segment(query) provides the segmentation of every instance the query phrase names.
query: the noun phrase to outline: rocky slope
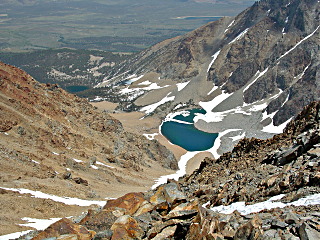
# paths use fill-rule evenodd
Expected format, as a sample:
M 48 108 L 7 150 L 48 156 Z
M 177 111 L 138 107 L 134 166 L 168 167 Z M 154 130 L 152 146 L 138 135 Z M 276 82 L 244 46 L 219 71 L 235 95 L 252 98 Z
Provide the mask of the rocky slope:
M 157 142 L 148 140 L 144 137 L 124 131 L 122 124 L 117 120 L 106 113 L 95 108 L 84 99 L 79 98 L 60 89 L 57 85 L 41 84 L 21 70 L 0 62 L 0 166 L 1 170 L 0 175 L 1 204 L 2 214 L 0 220 L 0 235 L 27 228 L 13 224 L 22 223 L 21 217 L 30 217 L 47 218 L 65 216 L 78 205 L 77 200 L 68 206 L 58 201 L 41 200 L 32 197 L 38 193 L 21 194 L 25 189 L 41 192 L 55 196 L 94 200 L 103 200 L 107 197 L 115 197 L 122 193 L 134 189 L 141 191 L 151 186 L 154 177 L 159 176 L 162 171 L 167 172 L 177 169 L 177 163 L 173 154 Z M 77 211 L 84 211 L 79 206 Z M 25 206 L 27 201 L 29 205 Z M 54 206 L 48 209 L 50 205 Z
M 115 200 L 111 200 L 101 209 L 91 210 L 82 218 L 75 222 L 67 219 L 62 219 L 40 233 L 35 232 L 32 239 L 132 239 L 306 239 L 319 239 L 320 235 L 319 225 L 320 221 L 319 211 L 320 203 L 320 102 L 313 102 L 300 113 L 297 118 L 289 123 L 283 134 L 279 134 L 268 140 L 244 139 L 230 152 L 226 153 L 218 159 L 205 159 L 198 170 L 189 176 L 182 178 L 177 182 L 171 181 L 145 193 L 129 193 Z
M 156 114 L 162 117 L 173 110 L 200 106 L 206 110 L 207 114 L 199 117 L 196 124 L 197 128 L 210 132 L 222 132 L 228 129 L 240 129 L 231 133 L 231 137 L 242 135 L 249 137 L 254 137 L 266 138 L 282 131 L 287 121 L 298 114 L 305 105 L 320 98 L 319 92 L 319 13 L 320 3 L 316 0 L 286 0 L 280 1 L 270 0 L 258 1 L 252 6 L 234 18 L 226 17 L 206 25 L 183 36 L 161 42 L 120 66 L 119 73 L 101 83 L 96 87 L 107 86 L 106 93 L 117 92 L 121 95 L 122 109 L 133 110 L 139 109 L 147 114 Z M 146 110 L 152 104 L 157 104 L 157 108 L 151 112 Z

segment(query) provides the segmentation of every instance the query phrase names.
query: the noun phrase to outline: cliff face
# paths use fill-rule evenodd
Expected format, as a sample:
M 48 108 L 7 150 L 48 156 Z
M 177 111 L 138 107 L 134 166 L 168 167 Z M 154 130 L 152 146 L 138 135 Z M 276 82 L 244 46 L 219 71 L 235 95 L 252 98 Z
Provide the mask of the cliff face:
M 159 173 L 177 169 L 177 163 L 173 154 L 156 141 L 149 141 L 144 136 L 140 136 L 124 131 L 121 123 L 109 115 L 96 109 L 84 99 L 79 98 L 60 89 L 57 85 L 41 84 L 21 70 L 0 62 L 0 165 L 1 171 L 0 176 L 1 188 L 19 189 L 23 188 L 55 195 L 85 199 L 103 199 L 107 197 L 117 196 L 123 190 L 138 188 L 142 190 L 147 185 L 152 184 L 152 177 L 156 168 Z M 11 217 L 19 217 L 12 209 L 5 212 Z M 37 204 L 41 212 L 46 204 Z M 1 226 L 8 224 L 12 221 L 7 219 L 6 223 L 1 221 Z M 33 210 L 26 207 L 25 211 L 29 211 L 33 216 Z M 3 195 L 2 201 L 9 200 L 4 197 L 9 195 Z M 5 209 L 10 206 L 2 202 Z M 9 231 L 11 227 L 4 227 Z M 29 202 L 33 201 L 30 196 Z
M 304 239 L 320 239 L 319 222 L 320 190 L 319 186 L 320 154 L 320 102 L 313 102 L 300 113 L 296 119 L 290 122 L 284 132 L 268 140 L 250 139 L 242 139 L 231 152 L 226 153 L 217 160 L 206 158 L 195 172 L 176 181 L 171 181 L 145 193 L 129 193 L 117 199 L 108 201 L 102 209 L 89 211 L 88 214 L 75 223 L 67 219 L 62 219 L 40 233 L 33 233 L 34 239 L 40 239 L 54 237 L 61 239 L 67 239 L 72 236 L 77 236 L 77 239 Z M 73 231 L 61 231 L 67 227 Z
M 234 18 L 225 17 L 215 22 L 210 23 L 183 36 L 168 40 L 158 44 L 140 54 L 135 58 L 118 67 L 119 73 L 96 87 L 113 86 L 107 91 L 112 92 L 119 92 L 123 99 L 122 109 L 140 109 L 144 111 L 145 107 L 156 102 L 162 101 L 158 108 L 151 113 L 145 113 L 163 116 L 174 109 L 181 109 L 196 106 L 205 108 L 208 114 L 197 119 L 196 127 L 209 132 L 221 132 L 229 128 L 240 129 L 248 137 L 258 136 L 262 138 L 271 137 L 265 132 L 273 134 L 278 130 L 270 131 L 265 126 L 275 127 L 279 126 L 298 114 L 305 105 L 320 98 L 319 92 L 319 6 L 319 2 L 315 0 L 274 1 L 270 0 L 257 2 L 252 6 Z M 158 89 L 149 89 L 140 84 L 147 81 L 158 84 Z M 127 81 L 134 77 L 143 75 L 142 79 L 132 83 Z M 244 119 L 235 125 L 234 114 L 239 119 Z M 222 123 L 218 123 L 214 119 L 218 116 Z M 123 91 L 124 87 L 132 91 Z

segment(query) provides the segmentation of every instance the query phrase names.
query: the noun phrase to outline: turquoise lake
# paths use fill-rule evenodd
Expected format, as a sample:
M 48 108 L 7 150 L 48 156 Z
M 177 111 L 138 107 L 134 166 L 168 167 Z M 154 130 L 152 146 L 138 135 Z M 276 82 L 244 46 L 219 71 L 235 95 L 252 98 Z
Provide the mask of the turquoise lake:
M 74 93 L 82 91 L 89 89 L 89 87 L 87 86 L 68 86 L 67 88 L 66 86 L 66 90 L 71 93 Z
M 218 133 L 209 133 L 198 130 L 193 124 L 185 124 L 177 122 L 172 121 L 168 121 L 163 123 L 161 128 L 161 132 L 170 142 L 179 146 L 189 151 L 203 151 L 211 148 L 214 144 L 215 140 L 218 136 Z M 203 114 L 206 112 L 202 109 L 193 109 L 189 111 L 190 115 L 185 117 L 182 115 L 175 116 L 174 119 L 179 120 L 190 123 L 193 123 L 193 118 L 195 117 L 195 113 L 199 113 Z

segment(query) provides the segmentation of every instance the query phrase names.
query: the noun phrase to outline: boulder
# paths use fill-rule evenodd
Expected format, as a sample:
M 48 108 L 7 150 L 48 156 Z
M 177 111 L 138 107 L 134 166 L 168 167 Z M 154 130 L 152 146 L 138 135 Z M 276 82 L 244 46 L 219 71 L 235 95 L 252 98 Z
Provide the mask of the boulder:
M 300 239 L 303 240 L 313 240 L 320 239 L 320 232 L 317 231 L 312 228 L 306 223 L 302 223 L 298 230 Z
M 109 200 L 103 208 L 104 209 L 110 209 L 121 208 L 126 209 L 129 215 L 133 215 L 142 205 L 146 205 L 146 200 L 144 199 L 144 195 L 141 193 L 129 193 L 117 199 L 113 200 Z
M 102 231 L 97 233 L 94 238 L 93 240 L 111 240 L 112 234 L 113 234 L 111 230 L 105 230 L 107 231 Z
M 62 218 L 62 219 L 54 223 L 34 237 L 33 236 L 32 240 L 40 240 L 50 238 L 59 237 L 63 235 L 69 235 L 68 238 L 61 238 L 64 239 L 73 239 L 75 234 L 76 235 L 78 240 L 90 240 L 94 237 L 95 233 L 96 232 L 90 231 L 85 227 L 74 223 L 70 220 L 66 218 Z
M 128 215 L 125 215 L 118 218 L 111 227 L 112 232 L 113 230 L 112 240 L 129 239 L 140 239 L 144 236 L 144 231 L 139 227 L 138 223 L 135 219 Z
M 163 240 L 173 237 L 177 229 L 177 228 L 176 224 L 175 226 L 171 226 L 167 227 L 164 229 L 158 234 L 153 238 L 151 239 L 156 240 Z
M 91 229 L 97 232 L 102 231 L 104 231 L 110 229 L 112 225 L 120 215 L 126 214 L 128 212 L 124 209 L 103 209 L 103 210 L 97 213 L 91 210 L 89 210 L 87 215 L 80 221 L 80 224 L 85 226 L 89 229 Z

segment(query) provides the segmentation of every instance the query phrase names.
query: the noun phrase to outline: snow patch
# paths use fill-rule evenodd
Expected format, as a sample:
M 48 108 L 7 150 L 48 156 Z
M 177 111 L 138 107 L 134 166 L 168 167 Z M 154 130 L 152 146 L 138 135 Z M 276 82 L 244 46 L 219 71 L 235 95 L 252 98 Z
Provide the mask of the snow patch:
M 264 127 L 263 128 L 261 131 L 269 133 L 276 134 L 283 133 L 283 131 L 286 126 L 293 118 L 292 116 L 290 119 L 289 119 L 285 122 L 278 126 L 274 126 L 273 120 L 269 125 L 268 125 Z
M 94 165 L 90 165 L 91 168 L 98 170 L 99 168 L 98 167 Z
M 213 87 L 207 95 L 209 95 L 217 89 L 220 87 L 214 85 Z
M 101 162 L 97 161 L 96 160 L 96 164 L 106 167 L 111 168 L 116 168 L 109 165 L 107 165 Z
M 213 108 L 214 108 L 222 102 L 232 95 L 233 94 L 222 92 L 223 93 L 219 95 L 212 100 L 208 102 L 199 102 L 199 105 L 208 113 L 210 113 Z
M 246 205 L 245 202 L 240 202 L 232 203 L 231 205 L 227 206 L 219 206 L 211 208 L 211 210 L 217 212 L 226 214 L 230 214 L 235 211 L 237 210 L 240 214 L 245 215 L 246 215 L 259 212 L 263 210 L 269 210 L 275 208 L 283 208 L 289 206 L 302 206 L 315 205 L 320 204 L 320 194 L 316 194 L 305 197 L 293 202 L 289 203 L 275 202 L 275 201 L 279 200 L 285 196 L 286 195 L 282 194 L 273 197 L 266 201 L 250 205 Z
M 42 219 L 40 219 L 24 217 L 25 218 L 22 218 L 23 221 L 27 221 L 29 223 L 22 224 L 18 224 L 21 226 L 30 227 L 34 228 L 38 230 L 44 230 L 50 226 L 52 224 L 60 220 L 61 218 Z
M 211 62 L 208 67 L 207 71 L 208 73 L 211 67 L 214 63 L 221 51 L 221 50 L 217 51 L 212 57 L 213 58 Z
M 169 96 L 171 93 L 172 92 L 168 93 L 166 97 L 165 97 L 161 100 L 160 101 L 150 105 L 144 107 L 140 109 L 140 111 L 144 111 L 146 114 L 150 114 L 152 112 L 158 107 L 161 105 L 162 105 L 167 102 L 172 101 L 175 99 L 175 96 L 173 96 L 169 97 Z
M 320 26 L 320 24 L 313 32 L 301 40 L 293 47 L 281 56 L 280 57 L 277 61 L 281 61 L 280 60 L 291 52 L 302 43 L 314 35 L 318 30 Z
M 137 85 L 148 85 L 152 84 L 152 81 L 151 83 L 148 79 L 147 81 L 142 82 Z
M 0 187 L 2 189 L 19 192 L 21 194 L 31 194 L 33 197 L 43 199 L 50 199 L 56 202 L 60 202 L 65 204 L 68 205 L 88 206 L 95 204 L 101 206 L 103 206 L 107 203 L 104 201 L 99 201 L 85 200 L 76 198 L 66 197 L 61 197 L 44 193 L 39 191 L 35 191 L 27 189 L 19 188 L 20 189 L 12 188 L 8 188 Z
M 143 134 L 143 136 L 144 136 L 149 140 L 154 140 L 157 135 L 160 135 L 158 133 L 154 133 L 152 134 Z
M 74 158 L 73 159 L 74 161 L 78 163 L 80 163 L 84 161 Z
M 162 176 L 154 182 L 157 182 L 150 188 L 153 189 L 154 189 L 162 184 L 166 183 L 168 179 L 173 179 L 178 180 L 178 179 L 186 174 L 186 167 L 188 160 L 189 160 L 197 154 L 200 152 L 196 151 L 194 152 L 187 152 L 186 154 L 182 155 L 178 163 L 179 170 L 176 173 Z
M 5 235 L 0 236 L 0 240 L 9 240 L 19 238 L 19 237 L 24 235 L 27 234 L 33 230 L 28 230 L 26 231 L 18 232 Z
M 219 134 L 214 143 L 214 146 L 210 149 L 205 151 L 211 152 L 215 159 L 218 159 L 220 156 L 217 151 L 219 148 L 221 144 L 221 138 L 225 135 L 229 133 L 235 131 L 239 131 L 243 129 L 228 129 L 220 133 Z
M 246 29 L 242 32 L 234 39 L 228 44 L 231 44 L 239 40 L 248 32 L 249 28 Z
M 255 75 L 256 76 L 255 79 L 248 84 L 243 91 L 243 92 L 247 91 L 250 87 L 252 85 L 261 77 L 267 72 L 269 68 L 267 68 L 262 72 L 259 71 L 259 69 Z
M 241 133 L 243 134 L 237 136 L 231 137 L 230 137 L 234 143 L 235 140 L 236 141 L 243 139 L 245 136 L 245 132 Z
M 225 34 L 229 29 L 235 22 L 235 20 L 233 20 L 228 26 L 224 32 Z
M 180 91 L 184 89 L 189 83 L 190 81 L 182 83 L 180 83 L 176 84 L 178 89 L 178 91 Z

